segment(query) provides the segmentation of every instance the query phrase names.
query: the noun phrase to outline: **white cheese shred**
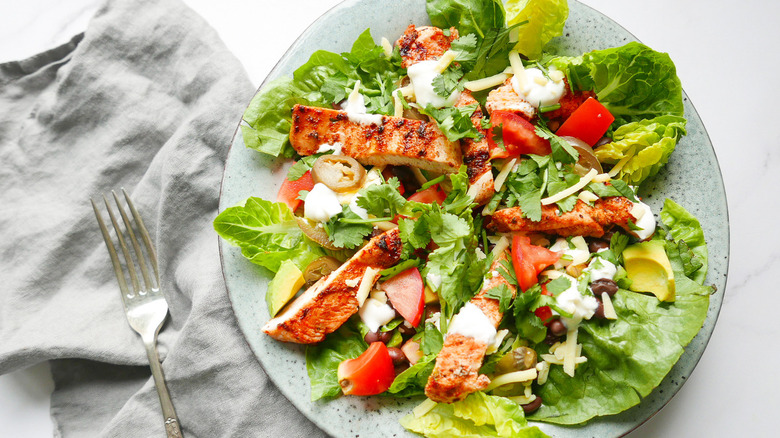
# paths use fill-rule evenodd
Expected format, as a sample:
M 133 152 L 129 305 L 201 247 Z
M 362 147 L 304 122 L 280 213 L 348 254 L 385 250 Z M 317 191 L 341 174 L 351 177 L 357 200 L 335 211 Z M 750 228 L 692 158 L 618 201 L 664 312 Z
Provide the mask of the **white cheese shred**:
M 615 320 L 617 319 L 617 315 L 610 297 L 606 292 L 602 292 L 601 297 L 604 311 L 604 315 L 606 319 Z
M 455 51 L 447 50 L 439 59 L 435 67 L 435 71 L 440 74 L 444 72 L 451 63 L 455 60 L 456 56 Z
M 517 162 L 517 158 L 513 158 L 504 165 L 494 181 L 494 187 L 496 192 L 500 192 L 502 187 L 508 176 L 508 175 L 512 170 Z
M 464 82 L 464 87 L 469 90 L 473 92 L 481 91 L 490 88 L 503 84 L 503 83 L 511 76 L 505 73 L 498 73 L 498 74 L 480 79 L 471 81 Z
M 365 272 L 360 282 L 359 288 L 356 294 L 356 297 L 358 301 L 359 307 L 361 307 L 365 301 L 373 287 L 373 285 L 379 274 L 381 270 L 370 267 L 367 267 Z
M 529 381 L 537 378 L 538 374 L 537 370 L 534 368 L 507 373 L 497 377 L 486 387 L 484 391 L 489 391 L 497 387 L 509 384 Z
M 583 188 L 589 184 L 597 174 L 597 171 L 595 169 L 591 169 L 588 173 L 581 178 L 579 182 L 572 186 L 562 191 L 541 200 L 541 205 L 549 205 L 557 202 L 575 193 Z
M 514 50 L 509 52 L 509 59 L 512 70 L 516 81 L 520 89 L 525 89 L 528 82 L 528 79 L 521 59 L 519 56 L 518 52 Z

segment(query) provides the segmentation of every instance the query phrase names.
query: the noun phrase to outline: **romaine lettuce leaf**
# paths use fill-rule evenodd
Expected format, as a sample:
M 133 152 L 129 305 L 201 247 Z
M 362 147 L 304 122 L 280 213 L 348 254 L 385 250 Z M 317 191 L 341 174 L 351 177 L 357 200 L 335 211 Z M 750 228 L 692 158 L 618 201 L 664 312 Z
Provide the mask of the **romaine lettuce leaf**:
M 335 332 L 330 334 L 320 343 L 307 346 L 306 351 L 306 366 L 311 386 L 311 400 L 314 401 L 326 397 L 335 397 L 342 393 L 338 380 L 337 373 L 339 364 L 344 360 L 356 358 L 366 350 L 368 346 L 360 332 L 355 326 L 355 320 L 350 320 Z
M 490 29 L 505 27 L 505 14 L 502 2 L 498 0 L 427 0 L 426 5 L 426 10 L 433 25 L 443 29 L 453 27 L 457 28 L 461 36 L 476 34 L 480 39 L 484 39 Z
M 251 261 L 274 272 L 278 271 L 280 264 L 285 260 L 292 260 L 300 270 L 304 270 L 311 261 L 324 255 L 320 248 L 305 238 L 287 205 L 283 203 L 275 203 L 251 196 L 243 206 L 230 207 L 216 217 L 213 224 L 216 231 L 220 236 L 233 245 L 241 248 L 243 256 Z
M 665 115 L 683 116 L 682 88 L 674 64 L 668 54 L 655 51 L 639 42 L 631 42 L 621 47 L 589 52 L 579 57 L 554 57 L 550 62 L 566 73 L 570 84 L 574 89 L 594 91 L 601 103 L 605 105 L 616 119 L 613 126 L 618 126 L 630 122 Z
M 293 78 L 281 77 L 267 84 L 252 100 L 243 117 L 246 124 L 241 126 L 243 138 L 247 147 L 274 156 L 292 157 L 295 153 L 288 141 L 291 124 L 290 110 L 296 104 L 327 107 L 344 99 L 359 79 L 368 113 L 393 114 L 392 91 L 395 83 L 404 71 L 400 66 L 400 55 L 396 52 L 388 59 L 381 46 L 376 45 L 367 28 L 357 39 L 349 52 L 338 54 L 322 50 L 314 52 L 306 63 L 299 67 L 294 73 Z
M 692 215 L 681 206 L 670 199 L 666 199 L 662 210 L 660 214 L 662 223 L 669 229 L 669 233 L 674 240 L 683 240 L 696 257 L 703 264 L 690 277 L 701 285 L 706 277 L 708 262 L 708 252 L 702 228 L 697 218 Z
M 424 435 L 429 438 L 490 437 L 537 438 L 548 436 L 536 427 L 529 427 L 525 418 L 522 407 L 508 399 L 501 397 L 487 395 L 481 392 L 476 392 L 468 396 L 465 400 L 449 404 L 439 403 L 432 410 L 418 418 L 412 413 L 402 418 L 401 423 L 405 428 Z
M 394 380 L 387 392 L 397 397 L 407 397 L 424 395 L 424 389 L 427 383 L 428 378 L 432 372 L 435 364 L 436 354 L 430 354 L 422 358 L 416 363 L 409 368 L 400 373 Z
M 579 424 L 597 416 L 617 414 L 637 404 L 659 384 L 684 352 L 684 348 L 700 330 L 706 316 L 712 289 L 686 277 L 679 251 L 669 250 L 677 247 L 675 242 L 666 240 L 667 252 L 675 274 L 676 301 L 672 303 L 660 302 L 655 296 L 636 293 L 621 289 L 612 299 L 618 318 L 613 321 L 586 320 L 580 327 L 578 339 L 582 344 L 582 355 L 589 359 L 577 367 L 574 379 L 565 374 L 560 366 L 552 366 L 547 384 L 540 386 L 538 393 L 545 402 L 529 419 L 560 424 Z M 700 228 L 675 205 L 669 204 L 672 210 L 660 214 L 682 217 L 693 235 L 700 235 L 693 229 Z
M 541 56 L 543 47 L 554 37 L 562 35 L 562 31 L 569 12 L 567 0 L 508 0 L 505 4 L 508 26 L 528 20 L 528 22 L 518 28 L 518 40 L 515 46 L 516 50 L 531 59 L 536 59 Z
M 614 165 L 625 158 L 629 157 L 618 174 L 618 178 L 632 185 L 638 185 L 649 177 L 655 175 L 668 161 L 678 141 L 685 133 L 686 120 L 682 117 L 668 115 L 626 124 L 614 130 L 612 142 L 596 148 L 594 152 L 600 162 Z

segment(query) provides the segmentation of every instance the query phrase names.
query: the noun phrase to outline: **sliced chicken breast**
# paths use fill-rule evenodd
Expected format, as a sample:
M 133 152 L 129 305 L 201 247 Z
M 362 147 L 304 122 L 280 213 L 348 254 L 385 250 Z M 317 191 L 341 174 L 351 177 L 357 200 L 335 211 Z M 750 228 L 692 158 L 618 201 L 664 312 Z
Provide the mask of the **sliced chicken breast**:
M 405 165 L 443 174 L 457 172 L 462 162 L 461 152 L 458 143 L 449 142 L 434 123 L 417 120 L 386 116 L 368 116 L 374 119 L 374 123 L 369 123 L 364 120 L 352 120 L 346 111 L 296 105 L 293 109 L 290 140 L 293 147 L 300 155 L 311 155 L 317 152 L 321 145 L 340 143 L 342 153 L 353 158 L 366 165 Z
M 512 85 L 511 78 L 505 81 L 504 84 L 489 92 L 486 102 L 486 109 L 490 114 L 497 110 L 512 112 L 530 120 L 535 116 L 536 108 L 516 93 Z
M 442 403 L 451 403 L 462 400 L 471 393 L 484 389 L 490 384 L 490 380 L 487 376 L 479 374 L 487 349 L 488 345 L 471 337 L 455 333 L 451 333 L 446 335 L 444 344 L 436 359 L 435 367 L 426 384 L 425 393 L 431 400 Z M 503 317 L 497 300 L 490 298 L 486 295 L 489 290 L 502 284 L 506 285 L 514 295 L 516 289 L 501 276 L 497 276 L 486 281 L 482 289 L 470 302 L 479 308 L 496 328 Z M 507 260 L 506 253 L 497 257 L 491 267 L 491 271 L 499 269 L 502 260 Z
M 402 36 L 396 43 L 399 48 L 403 61 L 402 66 L 406 68 L 420 61 L 431 60 L 437 59 L 450 48 L 452 41 L 458 38 L 458 30 L 451 27 L 449 36 L 445 35 L 443 30 L 437 27 L 431 26 L 425 26 L 417 27 L 413 24 L 408 26 L 405 32 Z
M 360 282 L 369 267 L 380 270 L 389 268 L 397 263 L 400 258 L 402 245 L 399 235 L 398 229 L 393 229 L 373 238 L 360 250 L 340 267 L 313 285 L 284 309 L 281 314 L 271 320 L 263 327 L 263 331 L 275 339 L 280 341 L 307 344 L 317 343 L 323 340 L 326 335 L 335 331 L 354 314 L 358 312 L 358 301 L 356 294 L 360 286 Z

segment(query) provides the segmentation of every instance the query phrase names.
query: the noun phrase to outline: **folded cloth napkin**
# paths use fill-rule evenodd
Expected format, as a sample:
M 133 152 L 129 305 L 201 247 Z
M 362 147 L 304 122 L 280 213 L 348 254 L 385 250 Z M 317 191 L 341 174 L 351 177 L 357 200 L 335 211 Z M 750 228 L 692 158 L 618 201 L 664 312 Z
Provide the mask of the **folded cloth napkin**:
M 158 250 L 163 290 L 170 305 L 170 317 L 160 335 L 160 353 L 169 388 L 185 437 L 313 437 L 325 435 L 302 416 L 270 383 L 238 330 L 221 275 L 217 237 L 210 224 L 216 215 L 222 170 L 232 133 L 254 91 L 242 67 L 203 20 L 177 0 L 111 0 L 98 11 L 85 33 L 63 46 L 22 62 L 0 64 L 0 340 L 0 374 L 49 360 L 55 385 L 51 406 L 56 437 L 164 437 L 162 414 L 140 338 L 129 328 L 122 309 L 117 284 L 88 199 L 121 187 L 127 188 L 145 220 Z

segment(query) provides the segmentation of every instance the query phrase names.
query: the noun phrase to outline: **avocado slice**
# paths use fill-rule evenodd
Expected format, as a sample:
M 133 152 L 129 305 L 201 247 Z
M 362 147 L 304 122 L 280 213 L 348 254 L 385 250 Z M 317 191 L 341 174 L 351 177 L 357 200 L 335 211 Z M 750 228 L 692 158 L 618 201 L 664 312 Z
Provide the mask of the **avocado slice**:
M 656 240 L 642 242 L 629 246 L 623 251 L 624 264 L 628 277 L 632 282 L 629 290 L 640 292 L 652 292 L 660 301 L 675 302 L 675 286 L 673 269 L 664 248 L 664 242 Z
M 266 300 L 270 316 L 274 317 L 281 309 L 300 289 L 305 283 L 303 275 L 299 268 L 291 260 L 285 260 L 281 265 L 279 270 L 269 284 L 266 294 Z

